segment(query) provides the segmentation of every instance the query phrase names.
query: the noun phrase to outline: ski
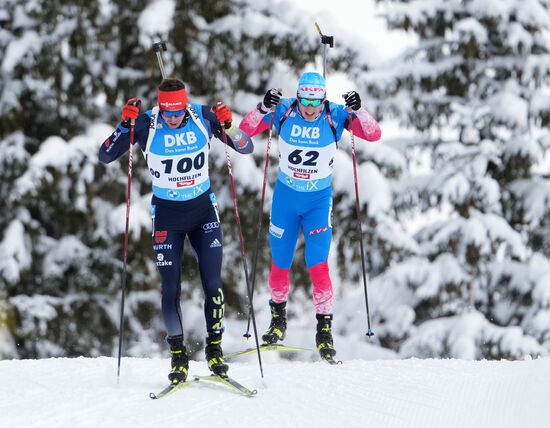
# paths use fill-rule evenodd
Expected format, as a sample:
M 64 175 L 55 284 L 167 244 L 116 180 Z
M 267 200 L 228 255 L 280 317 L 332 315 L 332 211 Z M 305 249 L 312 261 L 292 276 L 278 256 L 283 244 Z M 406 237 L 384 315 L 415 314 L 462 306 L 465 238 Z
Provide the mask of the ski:
M 255 396 L 257 393 L 257 389 L 251 390 L 242 385 L 233 379 L 227 376 L 224 377 L 217 375 L 212 374 L 207 376 L 194 376 L 194 381 L 203 381 L 220 383 L 229 387 L 249 397 Z
M 177 384 L 171 384 L 158 393 L 156 394 L 152 392 L 148 395 L 152 399 L 160 399 L 175 392 L 188 387 L 194 384 L 196 382 L 194 381 L 191 382 L 187 381 L 185 382 L 181 382 Z
M 216 375 L 200 376 L 194 375 L 191 381 L 182 382 L 176 385 L 171 384 L 164 388 L 163 390 L 156 394 L 152 392 L 148 395 L 152 399 L 160 399 L 180 390 L 184 389 L 199 382 L 203 381 L 220 383 L 229 387 L 247 396 L 253 396 L 257 394 L 257 390 L 250 390 L 233 379 L 229 377 L 223 377 Z
M 261 345 L 259 349 L 261 353 L 262 352 L 272 351 L 287 352 L 310 351 L 312 349 L 305 348 L 288 346 L 280 344 L 271 344 L 269 345 Z M 239 352 L 231 353 L 224 355 L 225 360 L 230 360 L 234 358 L 242 356 L 251 355 L 257 352 L 257 347 L 252 347 Z

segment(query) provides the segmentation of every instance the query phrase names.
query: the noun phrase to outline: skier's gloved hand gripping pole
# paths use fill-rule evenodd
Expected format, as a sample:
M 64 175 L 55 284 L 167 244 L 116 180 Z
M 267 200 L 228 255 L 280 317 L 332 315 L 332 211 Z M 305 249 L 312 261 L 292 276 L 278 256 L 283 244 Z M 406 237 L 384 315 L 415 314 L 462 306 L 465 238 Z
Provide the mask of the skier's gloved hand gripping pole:
M 128 253 L 129 231 L 130 205 L 131 199 L 132 172 L 133 164 L 133 153 L 134 137 L 135 121 L 139 115 L 141 101 L 136 98 L 132 98 L 127 102 L 122 111 L 122 124 L 129 125 L 130 139 L 130 144 L 128 162 L 127 191 L 126 204 L 126 217 L 124 241 L 123 268 L 121 279 L 121 301 L 120 314 L 119 337 L 117 373 L 117 383 L 119 382 L 122 350 L 124 318 L 125 294 L 125 288 L 127 273 L 127 263 Z
M 249 293 L 250 299 L 252 301 L 255 289 L 256 270 L 261 241 L 261 234 L 263 226 L 263 212 L 267 178 L 267 174 L 269 163 L 270 149 L 272 138 L 272 134 L 276 105 L 281 102 L 282 92 L 282 88 L 277 89 L 270 89 L 264 97 L 263 106 L 271 110 L 271 115 L 269 125 L 268 138 L 266 152 L 261 197 L 258 218 L 258 228 L 256 246 L 251 275 L 251 289 Z M 244 337 L 249 338 L 250 336 L 250 324 L 252 312 L 252 306 L 250 306 L 247 327 Z
M 366 335 L 370 338 L 374 335 L 373 331 L 371 330 L 367 283 L 366 270 L 365 256 L 362 235 L 362 228 L 361 211 L 359 199 L 358 174 L 357 171 L 357 161 L 355 147 L 355 141 L 352 124 L 353 118 L 353 111 L 357 111 L 361 106 L 361 100 L 358 93 L 354 91 L 351 91 L 343 95 L 343 96 L 348 112 L 348 121 L 351 143 L 355 190 L 357 225 L 357 230 L 360 246 L 362 274 L 365 297 L 366 309 L 368 328 Z
M 231 115 L 225 113 L 228 108 L 221 102 L 213 109 L 219 119 L 223 119 L 220 122 L 227 164 L 228 172 L 230 180 L 230 186 L 234 209 L 234 213 L 237 225 L 239 235 L 240 247 L 243 269 L 244 269 L 247 291 L 249 298 L 250 314 L 252 319 L 257 351 L 261 377 L 264 378 L 257 329 L 254 311 L 250 284 L 247 263 L 246 251 L 244 245 L 244 241 L 240 219 L 237 198 L 232 170 L 232 166 L 228 150 L 228 146 L 226 130 L 227 125 L 231 126 Z M 216 110 L 220 113 L 219 116 Z

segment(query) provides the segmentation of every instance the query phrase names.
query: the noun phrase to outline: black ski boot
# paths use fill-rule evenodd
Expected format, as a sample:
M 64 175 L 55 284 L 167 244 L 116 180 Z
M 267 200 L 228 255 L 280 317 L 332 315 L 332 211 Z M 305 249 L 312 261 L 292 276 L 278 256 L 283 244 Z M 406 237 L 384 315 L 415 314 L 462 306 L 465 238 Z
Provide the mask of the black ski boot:
M 220 332 L 215 334 L 209 334 L 206 340 L 206 346 L 205 351 L 206 359 L 209 369 L 216 375 L 223 377 L 227 377 L 227 372 L 229 368 L 225 362 L 223 358 L 223 352 L 221 347 L 222 335 Z
M 333 344 L 332 331 L 332 314 L 316 314 L 317 321 L 317 325 L 316 342 L 317 348 L 322 359 L 329 360 L 333 360 L 333 358 L 336 354 Z
M 283 340 L 285 338 L 287 326 L 286 315 L 286 302 L 275 303 L 271 299 L 269 302 L 272 317 L 270 325 L 265 333 L 262 337 L 263 341 L 262 345 L 271 345 Z
M 168 377 L 172 384 L 178 384 L 186 381 L 189 367 L 189 361 L 186 348 L 183 342 L 183 335 L 177 336 L 167 337 L 167 342 L 170 346 L 171 358 L 171 371 Z

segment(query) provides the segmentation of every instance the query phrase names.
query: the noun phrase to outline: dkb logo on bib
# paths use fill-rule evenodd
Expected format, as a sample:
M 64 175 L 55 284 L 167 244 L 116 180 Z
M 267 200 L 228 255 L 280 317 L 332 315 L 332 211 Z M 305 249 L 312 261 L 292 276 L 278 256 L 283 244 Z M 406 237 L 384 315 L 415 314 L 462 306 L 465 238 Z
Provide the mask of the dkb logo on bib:
M 176 135 L 165 135 L 164 137 L 165 147 L 173 147 L 174 145 L 181 146 L 183 145 L 194 144 L 197 140 L 196 134 L 192 131 L 187 132 L 175 134 Z
M 312 139 L 318 139 L 320 135 L 319 128 L 317 127 L 304 127 L 294 124 L 293 125 L 291 131 L 291 136 L 294 137 L 298 137 Z

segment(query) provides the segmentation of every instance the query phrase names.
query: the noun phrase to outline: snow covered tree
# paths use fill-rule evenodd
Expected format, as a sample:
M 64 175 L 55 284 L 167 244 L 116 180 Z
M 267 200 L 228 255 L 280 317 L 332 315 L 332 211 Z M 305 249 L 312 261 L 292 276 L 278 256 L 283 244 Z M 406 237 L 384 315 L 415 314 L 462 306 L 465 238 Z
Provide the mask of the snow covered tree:
M 397 218 L 408 225 L 408 231 L 417 243 L 410 256 L 394 264 L 375 280 L 377 293 L 383 294 L 376 316 L 381 323 L 378 341 L 400 351 L 402 356 L 486 358 L 516 358 L 550 353 L 550 312 L 548 227 L 550 212 L 550 185 L 548 170 L 550 91 L 550 55 L 548 37 L 550 26 L 549 2 L 545 0 L 510 0 L 497 2 L 481 0 L 386 1 L 388 26 L 416 33 L 420 42 L 401 57 L 365 75 L 364 84 L 377 99 L 378 117 L 395 118 L 404 126 L 418 131 L 416 137 L 389 142 L 390 148 L 401 153 L 407 165 L 390 178 L 393 196 L 392 207 Z

